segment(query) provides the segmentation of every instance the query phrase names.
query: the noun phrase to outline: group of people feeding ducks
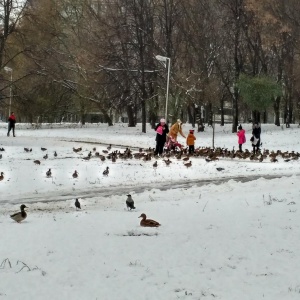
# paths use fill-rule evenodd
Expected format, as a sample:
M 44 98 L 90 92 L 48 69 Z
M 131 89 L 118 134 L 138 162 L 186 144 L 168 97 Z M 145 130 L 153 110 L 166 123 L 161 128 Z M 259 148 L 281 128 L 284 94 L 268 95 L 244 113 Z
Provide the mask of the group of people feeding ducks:
M 189 152 L 190 154 L 194 152 L 194 146 L 196 138 L 194 135 L 194 131 L 193 129 L 189 130 L 189 133 L 187 137 L 184 134 L 182 130 L 182 122 L 179 118 L 171 127 L 169 131 L 169 129 L 165 119 L 162 118 L 155 128 L 156 134 L 156 144 L 155 155 L 162 155 L 165 145 L 165 143 L 167 147 L 170 151 L 172 148 L 179 147 L 181 150 L 183 146 L 179 143 L 177 141 L 177 137 L 179 133 L 183 138 L 186 138 L 186 143 L 189 148 Z
M 162 225 L 158 222 L 151 219 L 147 219 L 147 218 L 146 214 L 142 213 L 138 218 L 142 218 L 140 222 L 140 226 L 145 227 L 158 227 Z M 20 223 L 26 219 L 27 218 L 27 214 L 25 210 L 26 206 L 27 205 L 22 204 L 20 207 L 20 212 L 10 215 L 11 219 L 12 219 L 18 223 Z M 129 193 L 127 196 L 126 203 L 127 209 L 129 210 L 135 209 L 134 202 L 131 195 Z M 75 203 L 76 210 L 81 209 L 81 205 L 78 198 L 76 198 Z

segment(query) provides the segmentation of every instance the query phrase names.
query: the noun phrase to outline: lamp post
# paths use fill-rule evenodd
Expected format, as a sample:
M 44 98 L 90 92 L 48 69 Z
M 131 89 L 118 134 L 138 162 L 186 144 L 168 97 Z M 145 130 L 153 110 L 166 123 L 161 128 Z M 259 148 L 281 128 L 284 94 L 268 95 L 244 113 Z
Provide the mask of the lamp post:
M 157 60 L 165 63 L 165 67 L 168 67 L 167 80 L 167 85 L 166 98 L 165 115 L 165 119 L 167 123 L 168 121 L 167 115 L 168 105 L 169 89 L 170 70 L 170 58 L 168 57 L 157 55 L 155 57 Z
M 12 81 L 13 77 L 12 79 L 13 74 L 12 76 L 13 69 L 9 67 L 4 67 L 4 69 L 6 72 L 10 72 L 11 76 L 10 79 L 10 94 L 9 109 L 9 117 L 11 113 L 12 95 Z

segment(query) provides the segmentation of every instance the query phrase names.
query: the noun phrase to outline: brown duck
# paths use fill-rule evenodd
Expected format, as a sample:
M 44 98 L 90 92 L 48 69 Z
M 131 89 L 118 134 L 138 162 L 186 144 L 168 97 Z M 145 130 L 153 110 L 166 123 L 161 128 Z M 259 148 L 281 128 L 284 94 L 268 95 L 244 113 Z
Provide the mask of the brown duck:
M 24 209 L 27 208 L 29 208 L 24 205 L 23 203 L 20 207 L 20 209 L 21 211 L 12 215 L 9 216 L 15 221 L 19 223 L 26 219 L 27 215 L 27 214 Z
M 156 221 L 149 219 L 147 219 L 146 214 L 142 213 L 144 214 L 141 214 L 139 218 L 143 218 L 142 219 L 140 222 L 140 226 L 147 227 L 158 227 L 162 225 Z

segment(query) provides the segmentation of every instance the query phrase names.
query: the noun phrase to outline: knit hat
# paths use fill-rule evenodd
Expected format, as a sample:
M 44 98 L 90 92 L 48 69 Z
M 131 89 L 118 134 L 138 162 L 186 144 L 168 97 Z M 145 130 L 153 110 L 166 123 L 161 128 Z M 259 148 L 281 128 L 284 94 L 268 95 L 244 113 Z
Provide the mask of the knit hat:
M 166 123 L 166 120 L 163 118 L 161 118 L 160 121 L 162 123 Z

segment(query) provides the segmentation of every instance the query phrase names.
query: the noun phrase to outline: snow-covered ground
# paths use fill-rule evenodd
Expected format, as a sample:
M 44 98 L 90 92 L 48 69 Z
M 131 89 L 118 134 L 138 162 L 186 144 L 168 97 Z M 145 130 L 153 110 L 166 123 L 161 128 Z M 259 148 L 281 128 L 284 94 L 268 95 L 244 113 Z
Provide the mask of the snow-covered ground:
M 181 160 L 173 158 L 169 167 L 159 158 L 157 170 L 153 168 L 154 159 L 147 161 L 136 159 L 99 160 L 93 148 L 102 155 L 108 145 L 112 143 L 112 151 L 117 150 L 123 152 L 129 146 L 135 154 L 141 148 L 155 147 L 155 133 L 149 126 L 146 133 L 142 133 L 140 125 L 135 128 L 128 128 L 126 124 L 119 124 L 109 127 L 105 124 L 80 126 L 64 124 L 44 125 L 38 129 L 32 129 L 31 125 L 17 124 L 16 138 L 6 136 L 6 123 L 0 123 L 0 146 L 6 150 L 1 152 L 0 172 L 4 172 L 4 180 L 0 181 L 0 224 L 2 231 L 0 250 L 0 299 L 192 299 L 246 299 L 300 299 L 300 279 L 298 275 L 300 245 L 298 241 L 300 220 L 298 208 L 300 164 L 298 160 L 285 161 L 280 156 L 275 164 L 266 159 L 262 162 L 227 158 L 222 158 L 218 161 L 208 162 L 203 158 L 191 158 L 192 168 L 186 168 Z M 262 149 L 300 152 L 300 130 L 297 125 L 291 125 L 290 129 L 262 124 Z M 223 127 L 216 125 L 214 146 L 230 149 L 238 148 L 236 135 L 232 133 L 230 124 Z M 205 132 L 196 133 L 196 147 L 208 147 L 212 145 L 212 128 L 206 128 Z M 29 207 L 27 220 L 19 224 L 9 218 L 10 213 L 17 212 L 22 203 Z M 160 228 L 145 228 L 139 226 L 141 212 L 161 223 Z M 137 210 L 127 211 L 125 203 L 127 193 L 131 193 Z M 251 125 L 245 124 L 247 142 L 245 148 L 250 149 Z M 82 210 L 75 211 L 74 198 L 80 198 Z M 80 176 L 76 180 L 71 176 L 76 169 Z M 51 167 L 52 178 L 46 178 L 46 172 Z M 91 151 L 93 157 L 89 160 L 82 159 Z M 108 177 L 102 174 L 107 166 L 110 171 Z M 184 124 L 185 134 L 191 128 L 189 124 Z M 73 147 L 83 149 L 78 153 L 73 152 Z M 32 152 L 25 152 L 23 147 L 32 148 Z M 41 165 L 34 164 L 33 160 L 41 160 Z M 184 144 L 184 139 L 180 137 L 179 141 Z M 225 170 L 218 171 L 219 166 Z M 48 159 L 43 158 L 48 153 Z

